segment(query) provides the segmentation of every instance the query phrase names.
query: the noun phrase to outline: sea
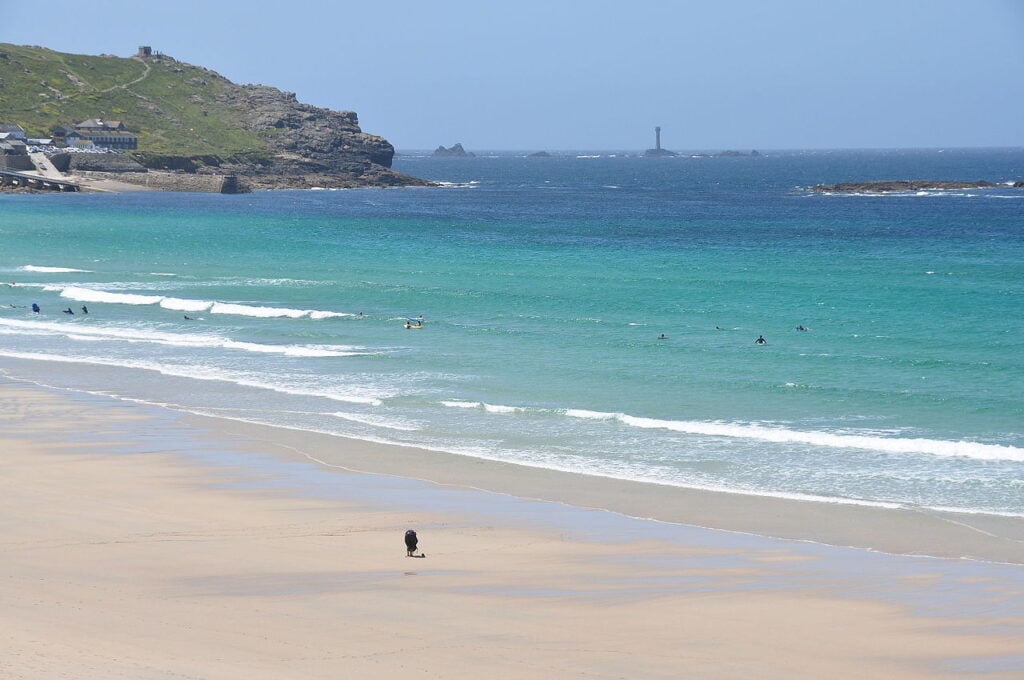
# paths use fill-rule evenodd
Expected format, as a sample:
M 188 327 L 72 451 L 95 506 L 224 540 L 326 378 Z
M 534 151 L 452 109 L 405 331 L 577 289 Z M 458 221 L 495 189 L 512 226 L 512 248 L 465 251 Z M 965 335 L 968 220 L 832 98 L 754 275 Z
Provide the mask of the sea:
M 10 378 L 198 414 L 420 448 L 426 457 L 439 452 L 656 484 L 835 503 L 1024 516 L 1024 190 L 1010 185 L 1024 178 L 1024 149 L 767 151 L 758 156 L 645 158 L 626 152 L 482 153 L 472 158 L 434 158 L 428 153 L 401 153 L 394 168 L 441 184 L 433 188 L 278 191 L 233 195 L 170 193 L 0 195 L 0 370 Z M 907 178 L 993 181 L 994 188 L 867 195 L 809 192 L 809 184 Z

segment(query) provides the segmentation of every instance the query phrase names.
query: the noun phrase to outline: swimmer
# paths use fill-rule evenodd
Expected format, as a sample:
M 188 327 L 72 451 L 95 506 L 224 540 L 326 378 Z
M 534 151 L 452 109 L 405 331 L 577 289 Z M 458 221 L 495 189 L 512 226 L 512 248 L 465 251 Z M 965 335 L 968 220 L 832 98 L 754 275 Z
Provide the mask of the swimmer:
M 720 330 L 718 331 L 724 330 L 724 329 L 717 325 L 715 326 L 715 330 Z
M 764 339 L 763 335 L 759 335 L 759 337 L 755 340 L 755 344 L 762 345 L 763 345 L 767 344 L 765 339 Z
M 63 309 L 63 313 L 71 315 L 74 315 L 74 311 L 69 307 L 68 309 L 64 310 Z
M 658 336 L 659 341 L 660 340 L 668 339 L 666 338 L 669 337 L 665 334 L 663 333 Z
M 799 325 L 795 327 L 796 332 L 797 331 L 804 332 L 808 331 L 808 329 L 801 325 Z
M 87 308 L 84 304 L 81 308 L 83 314 L 87 314 L 89 313 Z
M 187 315 L 183 315 L 184 320 L 192 320 L 192 318 Z
M 412 325 L 408 320 L 405 324 L 405 329 L 411 329 L 412 327 Z
M 31 306 L 32 310 L 35 314 L 40 312 L 40 308 L 37 303 L 33 303 Z

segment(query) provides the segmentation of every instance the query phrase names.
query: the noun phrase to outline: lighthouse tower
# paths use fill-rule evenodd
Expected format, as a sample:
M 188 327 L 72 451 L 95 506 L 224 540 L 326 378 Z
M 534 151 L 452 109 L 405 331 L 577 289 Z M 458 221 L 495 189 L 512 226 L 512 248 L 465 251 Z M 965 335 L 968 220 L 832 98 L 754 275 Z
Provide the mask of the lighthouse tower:
M 654 148 L 646 150 L 643 155 L 646 157 L 673 156 L 677 155 L 676 153 L 662 148 L 660 138 L 661 130 L 660 126 L 655 126 L 655 141 L 656 143 Z

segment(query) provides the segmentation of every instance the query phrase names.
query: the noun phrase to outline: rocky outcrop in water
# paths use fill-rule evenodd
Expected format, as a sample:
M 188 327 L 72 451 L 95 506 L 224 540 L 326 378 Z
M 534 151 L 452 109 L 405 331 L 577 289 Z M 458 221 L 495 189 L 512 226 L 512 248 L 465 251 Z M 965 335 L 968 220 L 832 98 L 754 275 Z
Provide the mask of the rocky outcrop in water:
M 984 180 L 974 181 L 918 180 L 882 180 L 876 181 L 841 183 L 826 185 L 817 185 L 806 188 L 811 191 L 822 193 L 875 193 L 879 194 L 914 191 L 956 190 L 992 188 L 998 186 L 1008 186 L 1005 184 L 1001 185 Z M 1024 181 L 1017 181 L 1011 186 L 1019 188 L 1024 187 Z
M 436 157 L 473 157 L 476 155 L 471 152 L 467 152 L 463 147 L 461 143 L 457 143 L 450 147 L 447 148 L 442 145 L 435 149 L 432 155 Z

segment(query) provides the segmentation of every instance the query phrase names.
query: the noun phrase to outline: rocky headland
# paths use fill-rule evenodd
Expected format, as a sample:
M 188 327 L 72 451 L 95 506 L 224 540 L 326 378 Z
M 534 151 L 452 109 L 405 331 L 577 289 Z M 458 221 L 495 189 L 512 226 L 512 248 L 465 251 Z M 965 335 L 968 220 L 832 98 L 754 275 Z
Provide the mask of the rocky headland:
M 911 191 L 937 191 L 992 188 L 999 186 L 1009 186 L 1005 184 L 999 184 L 983 180 L 975 181 L 918 180 L 880 180 L 873 181 L 815 185 L 805 188 L 811 191 L 819 193 L 843 193 L 847 194 L 862 193 L 872 194 L 899 193 Z M 1018 188 L 1024 188 L 1024 181 L 1016 181 L 1011 186 Z
M 168 176 L 149 185 L 174 186 L 173 176 L 218 176 L 235 178 L 227 183 L 182 181 L 182 191 L 192 186 L 224 186 L 234 190 L 308 188 L 423 186 L 431 183 L 392 170 L 394 147 L 383 137 L 362 132 L 356 112 L 331 110 L 299 102 L 295 94 L 264 85 L 239 85 L 205 67 L 188 64 L 144 47 L 133 57 L 66 54 L 45 48 L 0 44 L 0 80 L 5 95 L 0 99 L 0 122 L 20 124 L 30 138 L 48 138 L 54 129 L 89 119 L 115 119 L 124 123 L 126 131 L 137 136 L 138 148 L 114 153 L 72 153 L 54 163 L 72 175 L 109 173 L 112 178 L 142 183 L 138 176 L 150 172 Z M 60 155 L 58 148 L 47 155 Z

